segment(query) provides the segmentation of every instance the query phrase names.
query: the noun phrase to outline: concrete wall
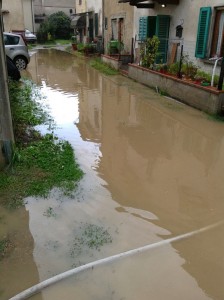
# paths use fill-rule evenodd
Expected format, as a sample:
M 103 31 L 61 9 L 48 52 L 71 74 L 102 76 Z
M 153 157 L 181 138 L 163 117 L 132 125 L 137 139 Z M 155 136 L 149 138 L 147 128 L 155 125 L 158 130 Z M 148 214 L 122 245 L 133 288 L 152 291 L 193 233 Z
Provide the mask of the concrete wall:
M 9 0 L 3 0 L 2 4 L 2 8 L 3 10 L 7 10 L 10 12 L 9 13 L 4 15 L 3 19 L 4 23 L 4 30 L 7 32 L 14 30 L 24 30 L 25 26 L 24 22 L 23 5 L 23 1 L 21 0 L 13 0 L 7 1 Z
M 173 78 L 169 76 L 157 73 L 157 72 L 135 65 L 129 64 L 128 76 L 133 79 L 149 87 L 154 88 L 166 93 L 170 96 L 180 101 L 198 109 L 212 114 L 217 114 L 221 112 L 224 101 L 224 91 L 220 92 L 214 89 L 214 90 L 208 88 L 185 82 L 184 80 Z
M 101 59 L 104 63 L 108 64 L 108 65 L 116 70 L 119 70 L 122 64 L 122 61 L 112 57 L 105 55 L 101 55 Z

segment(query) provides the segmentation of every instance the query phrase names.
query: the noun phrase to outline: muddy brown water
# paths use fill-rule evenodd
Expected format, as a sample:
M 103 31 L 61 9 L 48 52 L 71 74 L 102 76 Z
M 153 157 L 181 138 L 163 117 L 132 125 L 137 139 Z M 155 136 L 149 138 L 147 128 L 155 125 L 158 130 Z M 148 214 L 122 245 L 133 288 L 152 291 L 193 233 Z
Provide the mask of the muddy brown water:
M 0 261 L 0 299 L 5 300 L 33 285 L 62 272 L 95 260 L 194 231 L 223 221 L 224 209 L 224 187 L 223 183 L 224 151 L 224 124 L 209 120 L 205 114 L 166 97 L 162 97 L 149 89 L 120 75 L 109 77 L 101 74 L 89 66 L 84 59 L 75 57 L 67 53 L 51 49 L 34 52 L 27 70 L 22 75 L 30 78 L 40 86 L 45 97 L 42 101 L 47 105 L 58 126 L 56 132 L 59 137 L 68 140 L 74 148 L 76 159 L 85 173 L 72 199 L 56 189 L 52 191 L 47 199 L 28 197 L 25 207 L 15 212 L 10 212 L 0 209 L 0 238 L 7 234 L 13 238 L 15 247 L 10 256 Z M 30 299 L 38 300 L 76 299 L 89 300 L 112 299 L 116 300 L 127 299 L 177 300 L 182 299 L 224 299 L 224 224 L 214 227 L 186 239 L 177 241 L 79 274 L 52 286 Z M 46 128 L 40 127 L 41 132 L 46 132 Z

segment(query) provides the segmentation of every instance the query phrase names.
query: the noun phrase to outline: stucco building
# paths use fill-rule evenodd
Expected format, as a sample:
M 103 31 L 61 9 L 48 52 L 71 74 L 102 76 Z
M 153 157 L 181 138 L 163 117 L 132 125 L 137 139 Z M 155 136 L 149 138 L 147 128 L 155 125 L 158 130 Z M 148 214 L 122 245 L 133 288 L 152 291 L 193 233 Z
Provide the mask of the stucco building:
M 35 31 L 37 31 L 39 27 L 39 24 L 43 22 L 47 16 L 48 16 L 59 11 L 63 11 L 66 15 L 71 16 L 74 12 L 75 14 L 75 1 L 77 0 L 33 0 L 34 13 L 35 21 Z
M 134 25 L 131 33 L 131 28 L 124 28 L 124 35 L 135 38 L 135 55 L 142 41 L 151 36 L 156 35 L 160 38 L 160 45 L 161 61 L 166 63 L 176 61 L 180 55 L 181 49 L 183 49 L 183 53 L 188 56 L 189 60 L 193 62 L 205 71 L 211 71 L 214 65 L 214 57 L 221 58 L 224 54 L 224 3 L 220 0 L 156 0 L 147 1 L 131 0 L 113 0 L 120 3 L 125 6 L 120 11 L 128 11 L 131 7 L 134 12 L 132 24 Z M 111 15 L 117 12 L 118 4 L 115 9 L 111 4 Z M 216 71 L 219 72 L 219 66 Z M 130 47 L 127 43 L 126 47 Z
M 82 42 L 87 43 L 92 42 L 98 40 L 102 40 L 102 36 L 103 34 L 102 30 L 103 16 L 103 1 L 101 0 L 76 0 L 75 11 L 75 12 L 72 16 L 72 21 L 71 23 L 75 33 L 77 36 L 79 41 Z
M 30 31 L 34 31 L 33 7 L 33 1 L 31 0 L 3 0 L 2 3 L 3 22 L 4 26 L 4 31 L 24 31 L 25 28 L 29 29 Z

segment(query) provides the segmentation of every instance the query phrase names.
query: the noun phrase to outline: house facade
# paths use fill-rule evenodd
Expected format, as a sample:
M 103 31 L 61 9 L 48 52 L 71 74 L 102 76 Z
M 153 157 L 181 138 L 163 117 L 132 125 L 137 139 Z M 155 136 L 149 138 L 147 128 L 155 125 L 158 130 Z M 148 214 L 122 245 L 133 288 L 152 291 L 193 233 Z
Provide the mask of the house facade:
M 215 59 L 221 58 L 224 54 L 224 3 L 220 0 L 199 0 L 195 1 L 189 0 L 154 0 L 150 1 L 128 0 L 117 0 L 128 8 L 126 10 L 134 7 L 134 15 L 133 19 L 134 27 L 131 32 L 125 29 L 125 35 L 132 35 L 135 40 L 135 57 L 137 57 L 138 50 L 146 38 L 156 35 L 160 38 L 160 47 L 159 51 L 161 55 L 160 61 L 164 63 L 171 63 L 178 60 L 182 49 L 184 55 L 203 70 L 210 72 L 214 65 Z M 219 66 L 217 66 L 216 73 L 219 73 Z M 116 9 L 112 10 L 116 13 Z
M 34 31 L 33 5 L 33 1 L 31 0 L 3 0 L 2 3 L 3 22 L 4 26 L 4 31 L 24 31 L 25 29 L 29 29 L 30 31 Z
M 102 40 L 102 27 L 103 13 L 102 15 L 103 1 L 101 0 L 76 0 L 75 9 L 75 14 L 72 15 L 72 22 L 71 22 L 73 29 L 74 27 L 74 32 L 77 36 L 79 41 L 85 43 L 90 43 L 99 39 Z
M 127 3 L 119 3 L 118 0 L 112 0 L 108 1 L 104 1 L 103 13 L 104 17 L 104 52 L 107 53 L 109 52 L 110 41 L 117 40 L 123 44 L 124 46 L 123 52 L 127 54 L 131 54 L 132 44 L 132 40 L 134 36 L 134 14 L 135 8 Z
M 63 11 L 66 15 L 70 16 L 75 13 L 75 4 L 76 0 L 33 0 L 34 13 L 35 23 L 35 31 L 37 31 L 40 25 L 45 19 L 48 16 L 59 11 Z

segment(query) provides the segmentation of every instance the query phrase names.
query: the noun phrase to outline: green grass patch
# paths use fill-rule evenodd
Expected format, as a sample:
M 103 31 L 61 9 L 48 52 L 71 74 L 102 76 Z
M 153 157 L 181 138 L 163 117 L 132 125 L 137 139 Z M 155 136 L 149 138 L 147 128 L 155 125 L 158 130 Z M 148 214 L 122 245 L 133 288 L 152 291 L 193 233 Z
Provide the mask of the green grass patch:
M 212 114 L 214 115 L 208 114 L 208 119 L 214 121 L 220 122 L 224 122 L 224 115 L 216 115 Z
M 71 44 L 71 40 L 67 40 L 57 39 L 55 40 L 56 44 L 63 45 Z
M 90 61 L 90 66 L 92 66 L 94 68 L 107 75 L 116 75 L 120 73 L 116 70 L 112 68 L 107 64 L 103 63 L 100 58 L 95 58 Z
M 50 190 L 54 187 L 60 188 L 69 195 L 74 189 L 77 183 L 83 175 L 83 173 L 75 161 L 74 152 L 70 144 L 66 141 L 61 141 L 56 138 L 53 133 L 43 136 L 33 128 L 39 124 L 48 124 L 51 130 L 53 127 L 53 121 L 47 112 L 45 107 L 41 106 L 41 95 L 36 87 L 28 81 L 25 81 L 21 84 L 10 82 L 9 87 L 10 99 L 12 112 L 13 124 L 16 142 L 14 148 L 10 166 L 0 173 L 0 205 L 10 208 L 16 208 L 22 206 L 24 197 L 31 196 L 47 196 Z

